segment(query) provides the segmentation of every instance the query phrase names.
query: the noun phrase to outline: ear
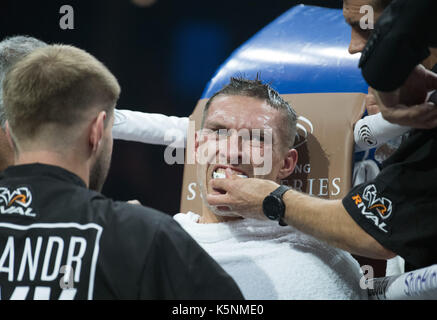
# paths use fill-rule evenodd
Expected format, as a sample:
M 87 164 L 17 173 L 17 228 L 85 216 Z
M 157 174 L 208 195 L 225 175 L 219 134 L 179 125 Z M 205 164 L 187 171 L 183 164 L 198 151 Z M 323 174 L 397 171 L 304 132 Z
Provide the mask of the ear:
M 298 159 L 298 154 L 296 150 L 294 149 L 289 149 L 285 155 L 284 159 L 282 161 L 282 165 L 278 173 L 278 177 L 277 177 L 279 180 L 286 179 L 293 171 L 297 163 Z
M 98 149 L 103 138 L 104 134 L 105 126 L 105 122 L 107 115 L 105 111 L 101 111 L 98 115 L 94 120 L 91 125 L 89 136 L 89 141 L 91 149 L 91 150 L 94 154 Z
M 10 130 L 8 121 L 6 119 L 5 126 L 5 133 L 8 143 L 12 150 L 16 153 L 17 151 L 16 145 L 12 137 Z

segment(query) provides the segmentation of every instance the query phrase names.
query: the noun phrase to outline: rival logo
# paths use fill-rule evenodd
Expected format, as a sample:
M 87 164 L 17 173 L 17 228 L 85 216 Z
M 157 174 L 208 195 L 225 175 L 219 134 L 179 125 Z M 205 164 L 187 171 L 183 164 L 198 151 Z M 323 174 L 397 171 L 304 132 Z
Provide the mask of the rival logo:
M 8 188 L 0 187 L 0 214 L 18 214 L 24 216 L 36 218 L 36 214 L 30 206 L 32 202 L 32 195 L 30 191 L 27 187 L 20 187 L 15 190 L 11 193 Z
M 373 221 L 376 227 L 385 233 L 389 232 L 387 224 L 383 220 L 387 219 L 391 215 L 392 211 L 392 202 L 388 199 L 384 197 L 377 198 L 377 191 L 376 186 L 372 184 L 368 186 L 364 189 L 362 197 L 358 194 L 352 196 L 352 200 L 354 200 L 356 206 L 361 210 L 361 214 L 367 218 Z M 368 203 L 366 204 L 362 201 L 364 200 Z M 377 211 L 378 215 L 373 212 Z
M 376 186 L 372 184 L 373 185 L 369 185 L 364 189 L 362 197 L 367 201 L 368 201 L 369 210 L 376 209 L 381 218 L 385 220 L 385 219 L 389 218 L 392 212 L 392 201 L 384 197 L 377 198 L 377 191 Z

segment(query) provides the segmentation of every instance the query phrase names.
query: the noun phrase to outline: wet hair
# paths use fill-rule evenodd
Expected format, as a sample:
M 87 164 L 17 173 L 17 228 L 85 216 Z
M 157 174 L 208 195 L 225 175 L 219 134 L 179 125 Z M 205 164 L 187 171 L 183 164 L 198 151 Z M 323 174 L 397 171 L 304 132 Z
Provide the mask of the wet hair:
M 283 135 L 282 140 L 288 148 L 292 148 L 294 143 L 296 132 L 297 115 L 288 102 L 283 99 L 276 90 L 275 90 L 268 84 L 262 82 L 259 78 L 259 73 L 254 80 L 250 80 L 243 77 L 231 77 L 229 84 L 225 85 L 222 89 L 216 92 L 207 102 L 204 109 L 202 121 L 202 129 L 208 113 L 208 110 L 211 104 L 217 96 L 245 96 L 259 99 L 259 100 L 264 101 L 273 108 L 282 112 L 283 126 L 277 129 L 285 128 L 286 129 Z

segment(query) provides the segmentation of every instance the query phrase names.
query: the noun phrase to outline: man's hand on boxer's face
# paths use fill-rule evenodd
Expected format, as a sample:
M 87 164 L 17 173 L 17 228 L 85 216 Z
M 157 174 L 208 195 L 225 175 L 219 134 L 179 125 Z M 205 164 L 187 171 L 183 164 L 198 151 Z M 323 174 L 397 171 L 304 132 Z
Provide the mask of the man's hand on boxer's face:
M 270 180 L 250 178 L 241 178 L 234 175 L 228 170 L 226 170 L 226 179 L 213 179 L 209 181 L 210 188 L 221 192 L 223 194 L 208 194 L 206 199 L 209 205 L 222 208 L 226 207 L 231 211 L 243 217 L 256 219 L 267 220 L 267 218 L 263 213 L 262 204 L 265 197 L 267 196 L 279 186 L 278 184 Z
M 437 127 L 437 108 L 435 102 L 425 102 L 426 98 L 429 91 L 437 90 L 437 74 L 425 69 L 422 65 L 418 65 L 412 72 L 401 88 L 391 92 L 385 92 L 375 91 L 375 95 L 382 114 L 385 119 L 396 124 L 422 129 L 431 129 Z

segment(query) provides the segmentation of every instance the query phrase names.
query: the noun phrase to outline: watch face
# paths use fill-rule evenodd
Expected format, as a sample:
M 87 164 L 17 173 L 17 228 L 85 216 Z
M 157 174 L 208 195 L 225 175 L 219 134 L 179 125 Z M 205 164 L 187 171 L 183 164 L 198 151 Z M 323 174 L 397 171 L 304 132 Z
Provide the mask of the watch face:
M 263 209 L 264 213 L 269 219 L 274 220 L 278 220 L 283 216 L 284 210 L 285 209 L 283 204 L 281 200 L 277 197 L 273 196 L 269 195 L 271 196 L 266 197 L 263 202 Z

